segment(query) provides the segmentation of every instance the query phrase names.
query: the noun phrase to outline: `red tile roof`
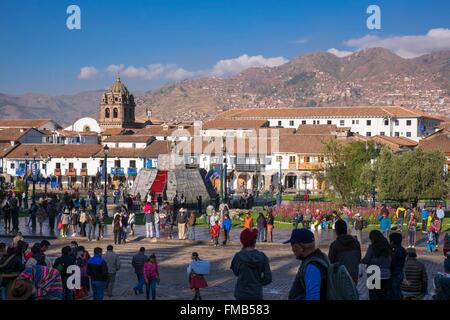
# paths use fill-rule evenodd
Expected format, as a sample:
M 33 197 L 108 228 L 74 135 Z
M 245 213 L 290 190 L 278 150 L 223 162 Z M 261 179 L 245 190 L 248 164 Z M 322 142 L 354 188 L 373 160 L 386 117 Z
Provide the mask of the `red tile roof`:
M 360 107 L 357 106 L 353 107 L 320 107 L 298 108 L 273 108 L 271 109 L 261 108 L 239 109 L 229 110 L 218 115 L 217 118 L 226 119 L 257 119 L 280 118 L 302 118 L 325 117 L 395 117 L 399 118 L 406 117 L 422 117 L 442 121 L 442 119 L 428 114 L 421 111 L 398 106 L 387 106 L 389 107 L 372 106 Z

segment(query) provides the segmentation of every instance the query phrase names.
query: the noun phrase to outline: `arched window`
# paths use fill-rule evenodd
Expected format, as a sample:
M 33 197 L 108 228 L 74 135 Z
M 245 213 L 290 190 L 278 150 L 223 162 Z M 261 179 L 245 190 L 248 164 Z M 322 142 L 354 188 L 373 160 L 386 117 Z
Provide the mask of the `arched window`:
M 105 118 L 110 118 L 110 110 L 111 109 L 107 108 L 105 110 Z
M 113 118 L 118 118 L 118 110 L 119 109 L 115 108 L 113 110 Z
M 85 125 L 83 129 L 84 132 L 90 132 L 91 130 L 89 125 Z

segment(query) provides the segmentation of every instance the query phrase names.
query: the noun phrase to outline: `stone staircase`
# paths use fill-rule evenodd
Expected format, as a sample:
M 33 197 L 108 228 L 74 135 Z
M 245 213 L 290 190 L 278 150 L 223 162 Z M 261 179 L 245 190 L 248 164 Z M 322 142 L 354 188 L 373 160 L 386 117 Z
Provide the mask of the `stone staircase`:
M 136 195 L 139 192 L 142 198 L 143 199 L 149 190 L 153 183 L 157 175 L 157 169 L 141 169 L 136 178 L 134 182 L 133 186 L 130 191 L 132 195 Z

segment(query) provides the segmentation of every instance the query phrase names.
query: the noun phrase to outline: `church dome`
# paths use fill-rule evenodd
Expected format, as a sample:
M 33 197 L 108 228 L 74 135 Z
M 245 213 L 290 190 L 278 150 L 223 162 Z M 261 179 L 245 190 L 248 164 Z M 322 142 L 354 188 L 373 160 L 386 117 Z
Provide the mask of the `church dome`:
M 113 93 L 119 94 L 123 94 L 128 95 L 129 93 L 129 92 L 127 88 L 121 81 L 120 77 L 117 77 L 116 81 L 115 81 L 107 91 Z

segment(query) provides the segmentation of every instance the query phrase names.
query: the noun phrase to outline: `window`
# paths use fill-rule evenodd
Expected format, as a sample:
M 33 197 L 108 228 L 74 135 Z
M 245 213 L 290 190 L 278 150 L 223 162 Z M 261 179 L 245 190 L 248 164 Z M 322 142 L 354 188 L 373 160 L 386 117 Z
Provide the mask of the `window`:
M 294 126 L 294 121 L 292 120 L 290 120 L 289 123 L 290 126 Z
M 345 126 L 345 120 L 340 120 L 340 126 Z
M 130 160 L 130 167 L 132 168 L 136 168 L 136 161 L 134 160 Z
M 407 126 L 411 126 L 412 125 L 412 121 L 411 120 L 407 120 L 406 123 Z
M 61 163 L 56 163 L 55 166 L 56 169 L 61 169 Z
M 316 125 L 320 124 L 320 121 L 318 120 L 314 120 L 313 123 L 314 125 L 318 124 Z
M 47 170 L 47 167 L 46 163 L 43 163 L 42 166 L 42 170 Z
M 332 121 L 331 120 L 327 120 L 327 124 L 330 125 L 332 124 Z
M 82 165 L 83 166 L 80 168 L 85 169 L 87 168 L 87 163 L 83 162 Z
M 73 169 L 74 168 L 74 164 L 73 163 L 69 163 L 69 169 Z
M 366 132 L 366 136 L 369 137 L 371 136 L 371 132 Z
M 385 136 L 385 132 L 383 130 L 381 133 L 380 131 L 380 136 Z
M 10 165 L 10 169 L 15 169 L 15 163 L 11 163 Z
M 113 110 L 113 118 L 118 118 L 118 110 L 119 109 L 115 108 Z
M 282 121 L 278 121 L 278 126 L 282 126 Z
M 371 120 L 367 120 L 366 123 L 367 126 L 371 126 Z
M 295 163 L 296 161 L 296 156 L 289 156 L 289 162 L 291 163 Z
M 399 120 L 395 120 L 395 126 L 399 126 Z
M 399 132 L 395 132 L 395 137 L 399 137 L 400 135 L 400 133 Z
M 320 162 L 318 163 L 323 163 L 324 161 L 324 157 L 322 156 L 320 156 L 318 160 Z
M 114 163 L 115 168 L 116 167 L 120 167 L 121 163 L 121 161 L 119 160 L 115 160 Z
M 310 163 L 310 157 L 305 157 L 304 160 L 305 163 Z
M 132 143 L 132 147 L 133 149 L 136 148 L 136 143 Z
M 317 124 L 319 125 L 320 124 L 320 120 L 317 120 Z
M 107 108 L 105 110 L 105 118 L 110 118 L 110 110 L 111 109 Z
M 302 124 L 305 125 L 307 124 L 306 120 L 302 120 Z
M 411 132 L 406 132 L 406 137 L 411 137 L 412 136 Z

